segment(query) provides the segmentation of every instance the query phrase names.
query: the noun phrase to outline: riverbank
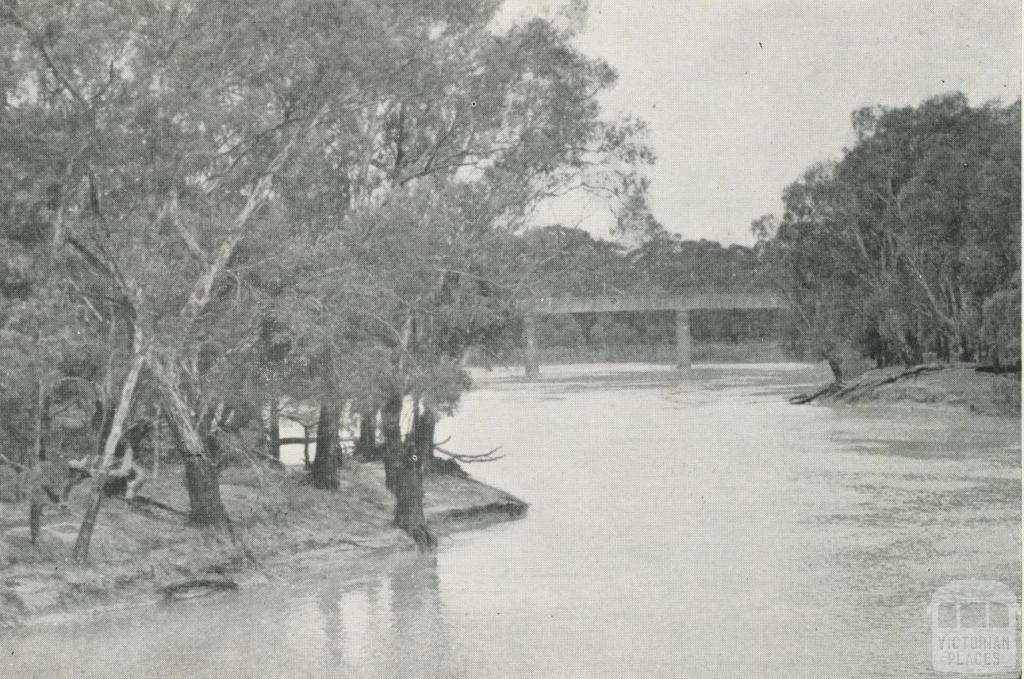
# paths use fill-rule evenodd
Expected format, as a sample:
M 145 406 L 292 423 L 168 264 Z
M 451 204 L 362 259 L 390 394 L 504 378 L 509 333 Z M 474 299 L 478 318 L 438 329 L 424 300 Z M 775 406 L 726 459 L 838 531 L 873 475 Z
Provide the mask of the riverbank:
M 975 364 L 928 364 L 910 368 L 892 367 L 868 371 L 840 387 L 824 387 L 816 392 L 795 397 L 791 401 L 795 403 L 814 403 L 824 405 L 892 404 L 939 406 L 993 416 L 1021 417 L 1021 383 L 1019 374 L 996 374 L 981 369 Z
M 66 511 L 48 507 L 40 541 L 30 544 L 25 506 L 5 503 L 0 508 L 0 627 L 19 627 L 34 623 L 56 622 L 77 615 L 161 602 L 166 587 L 191 580 L 212 579 L 246 588 L 327 568 L 343 571 L 357 566 L 361 561 L 416 546 L 403 531 L 391 527 L 393 499 L 384 487 L 382 465 L 345 459 L 338 492 L 317 491 L 305 484 L 302 470 L 229 469 L 222 474 L 221 493 L 233 523 L 233 538 L 185 527 L 188 502 L 180 468 L 167 469 L 158 481 L 149 481 L 132 508 L 118 498 L 105 501 L 92 540 L 89 564 L 81 567 L 68 561 L 88 495 L 79 488 Z M 522 517 L 528 505 L 511 495 L 467 477 L 433 474 L 425 477 L 425 509 L 429 523 L 441 535 Z

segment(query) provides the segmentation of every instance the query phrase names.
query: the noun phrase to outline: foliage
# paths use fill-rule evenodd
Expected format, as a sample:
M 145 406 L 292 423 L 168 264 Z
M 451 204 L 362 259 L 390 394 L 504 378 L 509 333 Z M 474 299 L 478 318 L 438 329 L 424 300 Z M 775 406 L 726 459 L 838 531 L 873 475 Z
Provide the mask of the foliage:
M 865 108 L 852 115 L 856 142 L 838 162 L 817 164 L 783 192 L 785 210 L 780 218 L 765 217 L 753 224 L 759 240 L 758 250 L 770 280 L 790 296 L 801 315 L 805 338 L 824 356 L 842 353 L 842 346 L 875 359 L 879 366 L 895 362 L 918 363 L 928 354 L 944 359 L 1019 361 L 1019 333 L 1013 320 L 1012 299 L 1019 299 L 1020 205 L 1020 101 L 1006 107 L 995 102 L 972 108 L 961 93 L 931 98 L 915 108 Z
M 214 0 L 202 3 L 125 2 L 121 0 L 22 3 L 0 0 L 0 236 L 1 349 L 11 362 L 2 397 L 23 405 L 8 429 L 21 433 L 39 410 L 39 384 L 74 379 L 89 385 L 101 416 L 96 430 L 106 466 L 124 426 L 162 407 L 187 467 L 193 521 L 227 525 L 215 485 L 222 452 L 252 439 L 260 415 L 284 397 L 350 404 L 359 412 L 378 408 L 386 398 L 409 395 L 438 412 L 451 412 L 468 383 L 459 361 L 470 346 L 488 344 L 510 323 L 529 271 L 513 240 L 539 202 L 572 191 L 591 191 L 619 204 L 642 205 L 643 187 L 635 169 L 654 159 L 644 143 L 642 122 L 604 119 L 598 96 L 616 80 L 611 66 L 576 50 L 572 30 L 541 19 L 494 30 L 498 1 L 399 3 Z

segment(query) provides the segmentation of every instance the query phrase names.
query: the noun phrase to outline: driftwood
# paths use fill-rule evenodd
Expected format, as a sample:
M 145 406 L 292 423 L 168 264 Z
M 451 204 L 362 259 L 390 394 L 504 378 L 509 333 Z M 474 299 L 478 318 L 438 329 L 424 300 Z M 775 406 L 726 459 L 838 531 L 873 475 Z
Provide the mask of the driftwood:
M 218 592 L 238 590 L 238 584 L 232 580 L 221 578 L 197 578 L 169 584 L 160 589 L 166 600 L 177 600 L 209 595 Z

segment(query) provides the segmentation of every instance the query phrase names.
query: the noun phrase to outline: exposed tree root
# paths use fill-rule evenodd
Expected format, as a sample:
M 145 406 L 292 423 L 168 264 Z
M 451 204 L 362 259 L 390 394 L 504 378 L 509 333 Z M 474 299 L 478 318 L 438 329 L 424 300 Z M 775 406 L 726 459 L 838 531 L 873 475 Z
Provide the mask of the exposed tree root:
M 431 552 L 436 548 L 438 543 L 435 535 L 425 523 L 421 523 L 412 528 L 406 528 L 406 532 L 412 537 L 416 544 L 418 549 L 422 552 Z

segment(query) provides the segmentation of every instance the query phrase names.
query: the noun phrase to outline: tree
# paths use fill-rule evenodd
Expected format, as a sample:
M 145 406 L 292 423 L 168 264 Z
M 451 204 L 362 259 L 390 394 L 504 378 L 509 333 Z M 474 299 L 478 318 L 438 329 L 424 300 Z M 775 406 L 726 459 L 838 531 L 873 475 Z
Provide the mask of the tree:
M 496 35 L 492 29 L 495 3 L 474 1 L 412 13 L 401 7 L 381 10 L 392 43 L 367 88 L 369 102 L 328 120 L 322 130 L 323 152 L 283 187 L 281 200 L 291 223 L 301 224 L 306 249 L 315 255 L 304 264 L 310 284 L 295 288 L 317 303 L 290 303 L 287 310 L 296 366 L 320 365 L 321 409 L 338 400 L 356 400 L 367 413 L 381 407 L 388 486 L 398 490 L 395 474 L 406 451 L 397 423 L 406 396 L 437 391 L 420 380 L 426 374 L 444 384 L 463 382 L 457 362 L 467 347 L 487 339 L 511 319 L 516 280 L 523 263 L 501 257 L 508 236 L 521 227 L 538 201 L 570 190 L 596 190 L 612 196 L 629 178 L 628 167 L 650 158 L 639 137 L 642 127 L 634 121 L 612 123 L 602 120 L 595 96 L 615 78 L 607 64 L 586 58 L 571 47 L 571 33 L 537 20 Z M 375 386 L 362 395 L 355 394 L 344 370 L 324 378 L 332 361 L 313 358 L 330 355 L 358 374 L 376 375 Z M 433 411 L 421 420 L 430 422 L 448 401 L 418 397 L 418 408 Z M 333 485 L 316 471 L 332 469 L 327 462 L 314 468 L 314 485 Z M 296 310 L 321 320 L 306 324 L 295 320 Z M 370 360 L 346 360 L 354 349 L 366 353 Z M 421 492 L 413 491 L 413 503 L 421 502 Z
M 838 162 L 815 166 L 782 194 L 786 208 L 777 225 L 765 220 L 756 225 L 761 251 L 781 275 L 778 279 L 804 318 L 805 332 L 835 346 L 843 344 L 875 359 L 879 366 L 895 362 L 917 363 L 928 353 L 946 359 L 980 359 L 990 344 L 1015 343 L 1013 336 L 984 328 L 985 304 L 994 320 L 1019 270 L 1020 217 L 1019 102 L 1007 107 L 995 102 L 972 108 L 961 93 L 933 97 L 915 108 L 866 108 L 853 113 L 856 142 Z
M 228 521 L 217 488 L 216 454 L 208 449 L 207 424 L 217 405 L 207 398 L 205 373 L 215 346 L 223 357 L 250 341 L 257 324 L 246 320 L 239 256 L 252 232 L 266 225 L 275 180 L 308 149 L 306 145 L 331 107 L 351 105 L 357 95 L 352 52 L 344 42 L 350 34 L 336 30 L 339 14 L 310 11 L 315 3 L 239 3 L 226 1 L 189 6 L 152 4 L 127 5 L 94 1 L 56 12 L 45 3 L 24 7 L 5 2 L 0 8 L 5 34 L 5 58 L 21 68 L 12 115 L 41 118 L 49 123 L 44 156 L 53 164 L 49 175 L 65 177 L 55 190 L 67 215 L 54 237 L 82 289 L 114 301 L 120 315 L 130 321 L 130 353 L 121 360 L 152 378 L 186 464 L 192 523 L 221 529 Z M 124 423 L 136 397 L 134 387 L 123 392 L 113 421 Z M 358 31 L 365 15 L 354 11 L 347 28 Z M 114 427 L 107 444 L 115 446 L 122 432 Z
M 91 313 L 75 321 L 105 339 L 110 359 L 97 476 L 99 490 L 141 400 L 158 400 L 184 461 L 192 524 L 221 530 L 230 524 L 217 485 L 228 413 L 276 406 L 283 394 L 317 397 L 321 404 L 319 453 L 312 470 L 315 486 L 337 487 L 336 422 L 346 400 L 365 410 L 390 405 L 382 430 L 392 439 L 403 399 L 417 392 L 418 407 L 445 412 L 449 385 L 461 382 L 457 359 L 469 344 L 485 340 L 511 313 L 509 272 L 522 263 L 503 261 L 496 251 L 542 199 L 574 190 L 638 196 L 630 167 L 650 160 L 637 121 L 606 122 L 596 97 L 615 80 L 611 68 L 574 50 L 570 31 L 539 20 L 494 32 L 495 1 L 458 3 L 428 1 L 415 6 L 290 0 L 286 2 L 133 3 L 93 0 L 66 7 L 52 1 L 26 5 L 0 1 L 4 98 L 0 126 L 15 153 L 33 159 L 32 172 L 7 171 L 6 183 L 31 197 L 3 207 L 26 214 L 18 226 L 42 231 L 76 304 Z M 100 501 L 95 499 L 79 536 L 83 560 Z M 401 230 L 380 228 L 393 215 Z

